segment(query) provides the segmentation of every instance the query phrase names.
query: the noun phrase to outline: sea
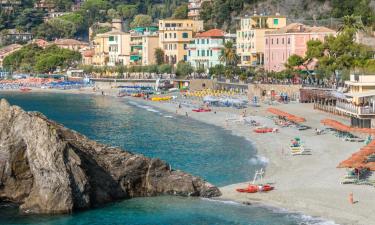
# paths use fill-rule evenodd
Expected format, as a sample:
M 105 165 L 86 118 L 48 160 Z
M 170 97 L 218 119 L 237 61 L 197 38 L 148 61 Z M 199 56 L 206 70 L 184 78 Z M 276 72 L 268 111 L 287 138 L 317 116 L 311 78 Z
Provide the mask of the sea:
M 219 187 L 236 183 L 252 180 L 255 170 L 265 167 L 267 160 L 257 156 L 256 150 L 249 141 L 217 126 L 207 124 L 182 116 L 175 115 L 130 99 L 73 94 L 29 93 L 0 92 L 0 98 L 5 98 L 12 104 L 17 105 L 28 111 L 38 111 L 69 128 L 77 131 L 96 141 L 113 146 L 117 146 L 131 152 L 143 154 L 149 157 L 156 157 L 168 162 L 173 169 L 178 169 L 202 177 L 211 183 Z M 35 224 L 58 225 L 135 224 L 154 225 L 215 224 L 287 225 L 323 225 L 334 224 L 333 222 L 297 213 L 292 213 L 285 210 L 263 206 L 246 205 L 228 201 L 220 201 L 191 197 L 187 198 L 168 196 L 137 198 L 115 202 L 99 208 L 75 213 L 68 215 L 19 215 L 17 206 L 12 204 L 0 204 L 0 224 Z

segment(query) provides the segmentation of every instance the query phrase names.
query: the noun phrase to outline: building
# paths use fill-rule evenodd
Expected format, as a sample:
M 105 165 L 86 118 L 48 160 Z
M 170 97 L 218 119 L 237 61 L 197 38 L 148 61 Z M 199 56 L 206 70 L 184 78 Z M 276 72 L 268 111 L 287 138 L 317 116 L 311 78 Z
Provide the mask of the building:
M 113 19 L 112 21 L 111 28 L 112 30 L 108 32 L 96 35 L 93 39 L 92 43 L 94 48 L 94 54 L 92 58 L 92 64 L 99 66 L 105 66 L 128 65 L 130 62 L 130 33 L 126 33 L 122 31 L 122 21 L 118 19 Z
M 95 50 L 93 49 L 86 49 L 88 50 L 83 50 L 81 51 L 82 57 L 82 64 L 85 65 L 93 65 L 93 58 L 95 54 Z
M 189 0 L 188 7 L 188 18 L 194 20 L 199 20 L 200 18 L 200 10 L 201 12 L 203 2 L 211 2 L 211 0 Z
M 272 16 L 266 16 L 254 14 L 253 16 L 245 17 L 241 18 L 238 25 L 239 29 L 237 31 L 237 53 L 240 57 L 240 62 L 239 66 L 243 67 L 258 66 L 263 66 L 264 62 L 265 42 L 264 44 L 265 32 L 281 28 L 286 26 L 286 17 L 278 15 Z
M 342 112 L 351 118 L 351 126 L 355 127 L 364 128 L 375 128 L 375 75 L 358 75 L 354 74 L 350 76 L 350 80 L 345 82 L 348 89 L 348 93 L 345 93 L 343 98 L 338 99 L 336 103 L 336 109 Z
M 199 69 L 197 68 L 205 69 L 206 72 L 208 69 L 217 65 L 221 64 L 220 59 L 221 53 L 224 45 L 225 39 L 225 35 L 224 31 L 217 29 L 213 29 L 211 30 L 197 34 L 192 43 L 188 45 L 188 60 L 194 68 Z
M 58 39 L 54 41 L 54 44 L 61 48 L 67 49 L 75 51 L 79 51 L 84 48 L 87 48 L 89 45 L 89 43 L 84 42 L 73 39 Z
M 103 66 L 128 65 L 130 62 L 130 34 L 117 30 L 112 31 L 101 34 L 99 34 L 95 37 L 93 42 L 95 54 L 93 58 L 93 64 L 96 65 Z
M 49 45 L 51 44 L 49 42 L 42 39 L 34 39 L 30 42 L 33 44 L 35 44 L 42 48 L 45 48 Z
M 10 12 L 14 10 L 16 6 L 18 6 L 22 4 L 22 2 L 21 1 L 13 0 L 0 0 L 0 11 L 6 12 Z
M 32 40 L 33 38 L 33 37 L 32 33 L 28 32 L 25 32 L 14 29 L 10 29 L 6 30 L 3 30 L 0 35 L 0 45 L 7 45 L 16 43 L 20 43 L 21 44 L 26 43 Z
M 159 46 L 159 40 L 158 27 L 139 27 L 130 31 L 130 46 L 131 50 L 130 57 L 130 64 L 135 65 L 142 65 L 144 66 L 154 64 L 156 63 L 155 56 L 155 51 Z
M 266 32 L 265 37 L 265 62 L 264 67 L 266 71 L 274 71 L 278 72 L 285 69 L 285 64 L 290 56 L 295 54 L 304 57 L 307 50 L 307 42 L 311 40 L 319 40 L 323 42 L 327 36 L 336 34 L 335 31 L 325 27 L 312 27 L 308 26 L 298 23 L 292 23 L 285 27 L 277 30 Z
M 3 66 L 3 61 L 5 57 L 22 48 L 22 45 L 16 44 L 11 44 L 11 45 L 3 47 L 4 48 L 0 48 L 0 68 L 4 67 Z
M 159 21 L 159 46 L 164 50 L 166 62 L 174 65 L 182 60 L 187 62 L 187 47 L 189 43 L 193 40 L 194 35 L 198 32 L 203 31 L 203 21 L 197 20 L 185 19 L 187 20 L 175 19 L 167 19 Z
M 54 10 L 55 6 L 56 5 L 52 2 L 47 0 L 37 0 L 34 4 L 34 8 L 37 9 L 43 10 L 45 11 L 52 12 Z

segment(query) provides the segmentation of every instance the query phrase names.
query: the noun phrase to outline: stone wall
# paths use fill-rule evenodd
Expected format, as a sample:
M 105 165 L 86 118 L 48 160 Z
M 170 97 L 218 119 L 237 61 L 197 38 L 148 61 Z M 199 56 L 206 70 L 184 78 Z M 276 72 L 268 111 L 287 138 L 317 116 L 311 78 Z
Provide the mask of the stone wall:
M 280 95 L 280 93 L 286 93 L 289 97 L 290 99 L 295 100 L 299 99 L 300 91 L 302 87 L 302 85 L 291 85 L 271 84 L 249 84 L 248 89 L 248 95 L 249 99 L 251 99 L 255 96 L 262 97 L 264 92 L 267 94 L 263 97 L 271 97 L 271 92 L 274 91 L 276 95 Z
M 206 79 L 195 79 L 190 81 L 190 89 L 191 91 L 195 91 L 207 89 L 215 89 L 215 84 L 214 80 Z

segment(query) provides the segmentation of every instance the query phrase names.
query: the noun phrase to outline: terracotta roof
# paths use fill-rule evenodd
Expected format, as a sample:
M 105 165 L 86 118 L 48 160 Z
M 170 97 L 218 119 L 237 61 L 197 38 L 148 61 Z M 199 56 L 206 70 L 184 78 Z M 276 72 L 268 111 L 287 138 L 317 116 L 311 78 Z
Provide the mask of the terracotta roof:
M 92 49 L 84 51 L 83 50 L 82 55 L 85 57 L 93 57 L 95 53 L 96 52 Z
M 7 46 L 6 46 L 2 48 L 0 48 L 0 55 L 4 55 L 17 50 L 23 47 L 21 46 L 23 45 L 16 44 L 12 44 Z
M 224 37 L 225 34 L 224 31 L 223 31 L 219 29 L 212 29 L 205 32 L 201 33 L 199 33 L 195 36 L 197 37 Z
M 58 45 L 88 45 L 88 43 L 79 41 L 74 39 L 56 39 L 54 43 Z
M 292 23 L 282 28 L 272 31 L 265 32 L 268 34 L 274 34 L 293 33 L 335 33 L 335 31 L 326 27 L 320 27 L 312 26 L 314 27 L 309 26 L 299 23 Z

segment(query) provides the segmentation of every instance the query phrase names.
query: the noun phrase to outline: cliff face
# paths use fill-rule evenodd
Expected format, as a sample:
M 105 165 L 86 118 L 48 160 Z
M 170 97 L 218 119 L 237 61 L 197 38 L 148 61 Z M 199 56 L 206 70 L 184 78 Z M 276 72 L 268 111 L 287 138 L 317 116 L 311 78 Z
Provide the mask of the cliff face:
M 163 194 L 186 196 L 194 196 L 211 197 L 220 195 L 220 191 L 200 178 L 178 171 L 169 170 L 169 165 L 158 159 L 152 159 L 100 144 L 78 133 L 49 120 L 40 113 L 26 112 L 19 107 L 10 105 L 4 100 L 0 100 L 0 201 L 11 201 L 19 204 L 22 211 L 28 213 L 68 213 L 78 209 L 85 209 L 105 203 L 125 198 L 152 196 Z

